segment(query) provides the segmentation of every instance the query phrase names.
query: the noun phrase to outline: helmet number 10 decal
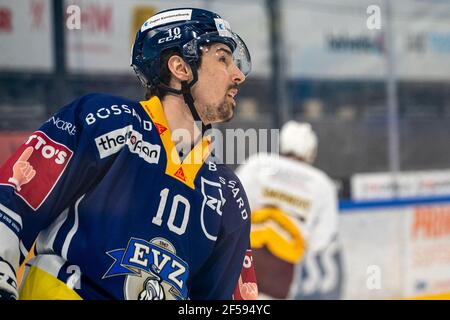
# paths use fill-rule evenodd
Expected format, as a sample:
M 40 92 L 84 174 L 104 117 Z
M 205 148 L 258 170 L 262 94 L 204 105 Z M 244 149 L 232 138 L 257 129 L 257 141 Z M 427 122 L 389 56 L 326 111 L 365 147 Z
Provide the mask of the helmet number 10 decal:
M 174 27 L 176 28 L 168 29 L 167 32 L 168 36 L 164 38 L 159 39 L 158 42 L 160 44 L 174 40 L 179 39 L 181 39 L 181 29 L 178 27 Z
M 167 223 L 169 230 L 179 235 L 183 235 L 185 233 L 187 225 L 189 220 L 190 208 L 190 204 L 188 200 L 181 195 L 177 194 L 173 198 L 169 216 Z M 160 201 L 156 216 L 152 218 L 152 223 L 161 226 L 163 221 L 162 220 L 166 205 L 169 194 L 169 189 L 165 187 L 160 193 L 161 200 Z M 177 206 L 181 205 L 184 206 L 183 216 L 182 221 L 180 226 L 177 226 L 174 224 L 177 212 L 179 211 Z

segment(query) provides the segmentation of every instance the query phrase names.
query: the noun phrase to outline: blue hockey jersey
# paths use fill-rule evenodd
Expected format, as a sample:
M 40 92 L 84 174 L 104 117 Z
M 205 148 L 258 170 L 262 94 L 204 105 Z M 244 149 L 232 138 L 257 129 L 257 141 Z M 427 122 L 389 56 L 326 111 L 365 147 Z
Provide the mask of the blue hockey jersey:
M 180 161 L 159 99 L 154 97 L 147 101 L 135 102 L 105 94 L 91 94 L 80 98 L 64 107 L 35 132 L 0 169 L 0 259 L 9 263 L 16 271 L 35 242 L 34 256 L 27 264 L 19 295 L 22 299 L 231 299 L 239 277 L 246 251 L 249 247 L 250 211 L 245 193 L 236 175 L 211 155 L 210 140 L 206 137 L 194 147 L 184 160 Z

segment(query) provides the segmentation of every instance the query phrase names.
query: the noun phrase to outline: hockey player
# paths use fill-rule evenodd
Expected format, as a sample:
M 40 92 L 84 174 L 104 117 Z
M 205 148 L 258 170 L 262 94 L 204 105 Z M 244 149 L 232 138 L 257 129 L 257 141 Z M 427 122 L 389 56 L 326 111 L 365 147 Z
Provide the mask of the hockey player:
M 148 19 L 137 33 L 132 52 L 131 63 L 140 80 L 148 90 L 148 99 L 140 102 L 105 94 L 91 94 L 82 97 L 65 106 L 32 134 L 0 170 L 0 296 L 4 299 L 163 299 L 232 299 L 235 288 L 237 296 L 255 298 L 257 289 L 253 273 L 249 271 L 249 255 L 250 211 L 244 190 L 234 173 L 211 155 L 208 126 L 231 119 L 236 106 L 235 97 L 251 66 L 249 53 L 244 43 L 219 15 L 202 9 L 183 8 L 163 11 Z M 27 263 L 20 289 L 17 284 L 16 271 L 29 252 L 34 242 L 33 258 Z M 181 128 L 191 136 L 177 144 L 171 135 Z
M 334 184 L 325 173 L 311 166 L 315 159 L 317 147 L 317 138 L 309 124 L 290 121 L 283 126 L 280 136 L 280 149 L 281 155 L 259 154 L 250 157 L 245 164 L 238 168 L 237 173 L 246 190 L 252 210 L 252 220 L 251 243 L 259 290 L 261 297 L 282 299 L 327 298 L 339 299 L 341 283 L 341 265 L 337 241 L 338 223 L 337 196 Z

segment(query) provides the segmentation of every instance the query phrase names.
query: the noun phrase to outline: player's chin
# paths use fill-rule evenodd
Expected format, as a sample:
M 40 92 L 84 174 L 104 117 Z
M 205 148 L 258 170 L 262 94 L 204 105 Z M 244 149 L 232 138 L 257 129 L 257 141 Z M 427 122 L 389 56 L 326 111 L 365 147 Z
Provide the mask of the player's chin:
M 225 106 L 226 111 L 223 115 L 223 119 L 222 122 L 227 122 L 231 121 L 234 117 L 235 111 L 234 112 L 235 106 L 235 104 L 231 103 L 227 103 L 226 108 Z
M 213 122 L 219 123 L 228 122 L 234 117 L 234 112 L 235 104 L 227 101 L 225 101 L 220 107 L 217 114 L 216 119 L 217 120 Z

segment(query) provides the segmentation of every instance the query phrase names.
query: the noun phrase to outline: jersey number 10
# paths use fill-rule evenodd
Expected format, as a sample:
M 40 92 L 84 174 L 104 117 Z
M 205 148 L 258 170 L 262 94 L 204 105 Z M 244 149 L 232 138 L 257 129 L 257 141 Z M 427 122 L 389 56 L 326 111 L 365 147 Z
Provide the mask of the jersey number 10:
M 177 193 L 173 198 L 169 216 L 167 223 L 169 230 L 179 235 L 184 234 L 189 220 L 190 206 L 189 200 Z M 156 216 L 152 218 L 152 223 L 156 225 L 161 226 L 164 220 L 162 220 L 166 205 L 169 194 L 169 189 L 165 187 L 160 193 L 161 200 L 160 201 Z M 174 224 L 179 204 L 184 204 L 184 209 L 182 222 L 180 226 L 177 226 Z

